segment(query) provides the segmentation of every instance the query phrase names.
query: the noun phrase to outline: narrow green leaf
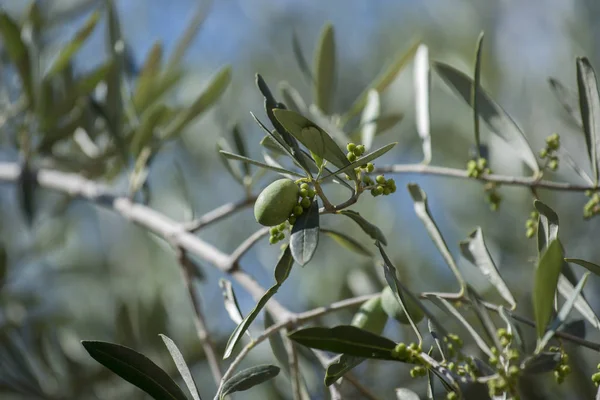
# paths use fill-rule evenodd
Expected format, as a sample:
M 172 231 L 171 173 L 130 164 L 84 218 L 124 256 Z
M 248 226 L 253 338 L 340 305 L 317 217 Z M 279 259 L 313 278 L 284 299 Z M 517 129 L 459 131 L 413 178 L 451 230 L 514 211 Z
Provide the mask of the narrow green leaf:
M 412 43 L 408 50 L 395 56 L 394 60 L 378 75 L 358 97 L 344 116 L 343 120 L 347 121 L 362 111 L 366 104 L 369 91 L 374 89 L 381 93 L 394 81 L 396 77 L 414 56 L 420 43 L 417 41 Z
M 558 236 L 559 218 L 555 211 L 545 204 L 538 200 L 534 200 L 534 206 L 540 215 L 539 219 L 537 236 L 538 246 L 538 252 L 541 254 L 547 247 L 549 242 L 557 238 Z
M 235 154 L 230 152 L 231 150 L 229 144 L 225 138 L 221 137 L 217 142 L 217 150 L 222 161 L 224 166 L 233 178 L 241 185 L 243 185 L 243 178 L 241 170 L 238 163 L 232 161 L 237 159 Z
M 251 115 L 255 121 L 267 134 L 272 140 L 272 144 L 277 145 L 283 154 L 287 154 L 290 158 L 294 159 L 294 155 L 290 146 L 279 134 L 277 130 L 271 131 L 251 112 Z
M 380 113 L 380 100 L 379 93 L 373 89 L 368 93 L 366 105 L 361 115 L 360 125 L 361 127 L 361 142 L 367 151 L 371 148 L 377 129 L 377 124 Z
M 561 360 L 561 352 L 541 352 L 531 356 L 527 358 L 522 362 L 521 367 L 523 373 L 528 374 L 536 374 L 545 373 L 549 372 L 553 370 L 560 364 Z
M 305 57 L 300 44 L 299 40 L 295 31 L 293 31 L 292 36 L 292 47 L 294 56 L 300 70 L 305 77 L 308 81 L 313 82 L 313 78 L 312 74 L 311 69 Z
M 555 78 L 549 78 L 549 83 L 552 91 L 558 100 L 572 118 L 577 125 L 582 128 L 583 124 L 581 117 L 581 113 L 580 109 L 579 100 L 576 93 L 566 87 Z
M 159 123 L 168 111 L 164 104 L 157 104 L 149 109 L 143 114 L 139 125 L 133 135 L 130 146 L 132 154 L 137 158 L 137 157 L 145 146 L 151 143 L 154 136 L 154 130 Z
M 184 110 L 176 116 L 170 125 L 166 128 L 165 139 L 171 139 L 178 135 L 187 125 L 213 105 L 221 96 L 225 91 L 231 81 L 231 66 L 226 66 L 217 73 L 200 95 L 191 106 Z
M 305 176 L 297 172 L 281 168 L 274 167 L 270 165 L 251 159 L 234 154 L 226 151 L 220 150 L 220 154 L 229 159 L 237 160 L 242 161 L 258 166 L 262 168 L 268 169 L 284 174 L 289 174 L 298 177 L 305 177 Z
M 114 68 L 114 64 L 110 61 L 108 61 L 93 70 L 89 73 L 79 78 L 75 84 L 75 89 L 76 97 L 79 97 L 87 95 L 93 91 L 97 86 L 100 82 L 105 81 L 110 71 Z
M 467 297 L 471 303 L 470 307 L 476 315 L 482 326 L 488 340 L 494 344 L 496 348 L 502 348 L 501 344 L 497 335 L 497 328 L 492 319 L 490 313 L 483 303 L 483 299 L 481 297 L 471 285 L 467 285 Z
M 21 29 L 13 19 L 5 11 L 0 11 L 0 31 L 3 41 L 3 46 L 10 59 L 14 64 L 18 72 L 24 91 L 28 98 L 30 104 L 34 103 L 33 85 L 30 61 L 29 52 L 21 37 Z
M 202 1 L 193 15 L 184 32 L 177 41 L 173 51 L 167 63 L 167 71 L 173 71 L 178 69 L 181 67 L 183 59 L 186 53 L 201 27 L 208 13 L 208 9 L 211 3 L 203 3 Z
M 270 136 L 268 135 L 263 137 L 263 138 L 260 142 L 260 144 L 268 150 L 276 155 L 288 155 L 288 153 L 287 153 L 281 149 L 280 144 L 276 142 L 277 141 Z
M 227 395 L 236 392 L 248 390 L 255 386 L 265 382 L 277 376 L 280 371 L 279 367 L 272 365 L 257 365 L 244 370 L 236 374 L 223 384 L 220 397 L 222 399 Z
M 533 297 L 533 304 L 536 326 L 536 330 L 538 339 L 542 338 L 552 315 L 556 290 L 563 262 L 563 251 L 559 239 L 554 239 L 549 243 L 548 247 L 541 256 L 535 274 Z
M 337 167 L 340 168 L 350 164 L 344 153 L 330 136 L 326 132 L 311 121 L 294 111 L 278 109 L 274 109 L 273 113 L 275 117 L 288 132 L 292 135 L 309 150 L 322 158 L 327 160 Z M 353 170 L 351 175 L 355 176 Z
M 462 287 L 463 280 L 455 261 L 450 252 L 445 241 L 434 220 L 429 210 L 427 197 L 424 191 L 415 183 L 408 183 L 408 190 L 414 202 L 414 208 L 415 212 L 426 228 L 427 232 L 448 265 L 457 278 Z
M 283 98 L 284 102 L 288 109 L 300 113 L 305 113 L 307 109 L 307 105 L 298 91 L 286 81 L 281 81 L 278 85 L 280 93 Z
M 501 296 L 505 299 L 513 310 L 516 306 L 516 301 L 513 296 L 508 287 L 502 278 L 486 246 L 481 228 L 479 227 L 470 234 L 467 240 L 460 242 L 460 248 L 464 257 L 479 269 L 492 285 L 497 289 Z
M 478 347 L 490 358 L 493 354 L 489 346 L 483 338 L 479 334 L 475 328 L 469 323 L 459 311 L 446 300 L 439 296 L 432 296 L 431 299 L 435 299 L 434 303 L 436 303 L 443 311 L 444 309 L 447 311 L 453 316 L 466 328 L 469 333 L 473 338 Z
M 333 362 L 328 365 L 325 376 L 324 381 L 325 385 L 329 386 L 335 383 L 347 373 L 364 361 L 365 361 L 365 358 L 352 356 L 346 354 L 342 354 L 336 358 Z
M 53 62 L 46 76 L 50 78 L 63 71 L 69 64 L 72 58 L 79 50 L 94 30 L 99 20 L 101 15 L 99 11 L 95 11 L 90 16 L 79 31 L 78 30 L 70 42 L 60 49 L 59 54 Z
M 290 339 L 306 347 L 328 351 L 335 353 L 342 353 L 358 357 L 382 359 L 383 360 L 395 360 L 392 356 L 392 351 L 395 347 L 396 343 L 389 339 L 375 334 L 363 329 L 348 325 L 342 325 L 331 328 L 319 327 L 311 327 L 298 330 L 288 335 Z
M 306 265 L 312 258 L 317 248 L 319 236 L 319 209 L 317 200 L 315 199 L 309 208 L 305 209 L 302 215 L 298 216 L 292 228 L 289 247 L 294 260 L 302 266 Z
M 536 353 L 542 352 L 547 344 L 554 335 L 564 324 L 574 306 L 576 300 L 580 295 L 591 272 L 586 272 L 582 277 L 571 295 L 563 305 L 554 319 L 537 345 Z
M 372 257 L 373 255 L 368 249 L 359 242 L 352 238 L 340 232 L 330 230 L 326 229 L 320 229 L 320 232 L 325 234 L 330 237 L 342 246 L 350 250 L 367 257 Z
M 238 325 L 243 321 L 243 316 L 238 302 L 231 283 L 229 280 L 223 279 L 219 279 L 219 285 L 222 292 L 224 303 L 225 308 L 231 320 Z M 248 333 L 249 337 L 251 335 Z
M 331 111 L 330 107 L 335 85 L 336 63 L 336 51 L 334 29 L 331 23 L 327 23 L 322 30 L 315 54 L 314 69 L 315 76 L 314 83 L 314 102 L 323 112 L 329 114 Z
M 264 103 L 265 111 L 269 119 L 274 126 L 276 135 L 274 136 L 279 140 L 283 140 L 290 150 L 292 154 L 292 158 L 294 158 L 297 150 L 297 144 L 294 138 L 281 124 L 274 115 L 273 110 L 276 109 L 285 109 L 285 105 L 278 102 L 274 97 L 269 87 L 260 74 L 256 74 L 256 84 L 264 98 Z M 297 160 L 300 162 L 303 160 Z
M 539 171 L 539 167 L 535 155 L 523 133 L 507 113 L 481 88 L 478 92 L 479 107 L 479 115 L 486 122 L 493 132 L 505 141 L 521 158 L 536 175 Z M 448 65 L 441 63 L 435 63 L 434 66 L 438 73 L 448 85 L 470 105 L 471 89 L 473 82 L 467 75 Z
M 284 281 L 288 278 L 292 268 L 294 260 L 292 256 L 291 247 L 290 245 L 286 245 L 284 250 L 278 261 L 274 270 L 274 274 L 275 280 L 278 285 L 282 285 Z
M 420 397 L 413 391 L 409 389 L 405 388 L 397 388 L 395 391 L 397 400 L 420 400 Z
M 104 366 L 125 380 L 139 388 L 157 400 L 187 400 L 187 398 L 181 389 L 171 378 L 168 374 L 148 358 L 134 350 L 127 347 L 111 343 L 99 341 L 82 341 L 82 344 L 91 357 Z
M 573 263 L 581 266 L 587 269 L 591 272 L 597 275 L 600 275 L 600 265 L 587 261 L 581 259 L 569 258 L 565 258 L 565 262 Z
M 352 171 L 356 168 L 360 166 L 368 163 L 380 157 L 386 153 L 399 143 L 395 142 L 386 145 L 374 151 L 359 158 L 355 161 L 350 164 L 331 173 L 325 176 L 321 180 L 323 181 L 331 177 Z
M 147 108 L 154 99 L 154 88 L 162 78 L 160 75 L 160 71 L 163 54 L 163 47 L 161 43 L 157 41 L 153 45 L 148 54 L 140 71 L 140 72 L 133 95 L 133 102 L 134 106 L 138 112 L 141 112 Z
M 480 114 L 479 110 L 480 106 L 479 100 L 481 73 L 481 57 L 484 34 L 482 30 L 477 41 L 476 50 L 474 72 L 474 78 L 473 83 L 471 86 L 471 99 L 470 104 L 472 105 L 473 109 L 474 127 L 475 143 L 479 158 L 481 157 L 480 148 L 481 150 L 480 137 L 480 126 L 479 122 Z
M 277 292 L 280 286 L 281 285 L 277 284 L 273 286 L 263 295 L 254 308 L 244 319 L 236 328 L 230 337 L 226 346 L 224 354 L 223 359 L 227 359 L 232 353 L 234 347 L 239 341 L 244 333 L 246 332 L 250 325 L 255 319 L 271 297 Z
M 197 387 L 196 383 L 180 351 L 174 342 L 170 338 L 163 334 L 159 334 L 159 335 L 165 344 L 175 364 L 177 369 L 182 377 L 191 395 L 194 400 L 201 400 Z
M 580 110 L 589 158 L 591 163 L 594 181 L 597 185 L 599 181 L 599 169 L 598 165 L 599 161 L 600 133 L 600 99 L 597 84 L 596 74 L 588 59 L 583 56 L 577 59 L 577 78 L 579 97 Z
M 424 45 L 420 45 L 415 54 L 413 78 L 414 82 L 415 96 L 416 125 L 418 134 L 421 139 L 423 152 L 424 156 L 423 161 L 424 164 L 430 164 L 432 156 L 430 128 L 430 71 L 428 51 L 428 47 Z
M 369 222 L 365 219 L 357 212 L 350 210 L 342 210 L 337 212 L 350 218 L 361 227 L 362 230 L 373 239 L 380 242 L 385 245 L 387 245 L 387 241 L 384 236 L 382 231 L 375 225 Z
M 244 136 L 242 134 L 239 126 L 236 124 L 233 129 L 232 132 L 237 153 L 247 158 L 248 154 L 246 148 Z M 243 161 L 242 166 L 244 170 L 244 175 L 249 177 L 250 173 L 250 164 Z

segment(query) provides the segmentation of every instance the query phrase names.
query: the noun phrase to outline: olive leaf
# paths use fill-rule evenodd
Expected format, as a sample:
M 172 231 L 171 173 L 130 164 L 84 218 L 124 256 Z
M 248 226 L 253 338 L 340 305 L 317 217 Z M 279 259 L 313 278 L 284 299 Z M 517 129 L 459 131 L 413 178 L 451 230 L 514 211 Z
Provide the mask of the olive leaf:
M 225 308 L 231 320 L 235 323 L 239 325 L 243 320 L 243 316 L 238 302 L 231 283 L 229 280 L 223 279 L 219 279 L 219 285 L 222 292 L 224 303 Z
M 167 114 L 168 110 L 164 104 L 156 104 L 143 113 L 140 123 L 133 135 L 130 146 L 132 154 L 136 157 L 140 154 L 143 148 L 150 143 L 154 136 L 154 129 Z
M 342 210 L 337 213 L 347 216 L 360 226 L 363 231 L 373 239 L 387 246 L 387 241 L 384 236 L 382 231 L 375 225 L 369 222 L 361 216 L 358 212 L 350 210 Z
M 197 387 L 196 383 L 180 351 L 172 339 L 161 333 L 160 336 L 168 350 L 175 364 L 177 369 L 182 377 L 191 395 L 194 400 L 201 400 Z
M 482 31 L 477 40 L 475 60 L 473 85 L 471 85 L 471 104 L 473 108 L 474 130 L 476 148 L 478 152 L 478 158 L 482 157 L 480 151 L 481 147 L 480 140 L 480 125 L 479 123 L 480 113 L 479 109 L 480 105 L 479 99 L 481 74 L 481 56 L 483 45 L 484 34 Z
M 152 101 L 154 96 L 153 90 L 155 85 L 162 79 L 159 76 L 161 63 L 163 55 L 163 45 L 159 42 L 155 42 L 147 55 L 138 77 L 132 99 L 134 106 L 138 112 L 145 110 Z
M 272 365 L 257 365 L 241 371 L 233 376 L 223 384 L 219 398 L 222 399 L 227 395 L 235 392 L 244 391 L 269 380 L 277 376 L 280 371 L 279 367 Z
M 588 59 L 583 56 L 577 59 L 577 78 L 579 97 L 580 110 L 586 142 L 587 149 L 592 168 L 594 181 L 597 185 L 598 183 L 600 174 L 598 165 L 600 156 L 599 152 L 600 144 L 600 97 L 598 91 L 596 74 Z
M 561 360 L 561 352 L 541 352 L 528 357 L 522 362 L 521 367 L 523 373 L 528 374 L 537 374 L 549 372 L 553 370 L 560 364 Z
M 311 70 L 302 50 L 298 37 L 295 31 L 293 31 L 292 36 L 292 47 L 294 56 L 300 70 L 307 80 L 311 82 L 313 81 L 313 78 Z
M 302 345 L 310 348 L 333 352 L 346 354 L 357 357 L 372 358 L 386 360 L 396 360 L 392 355 L 392 351 L 395 347 L 396 343 L 389 339 L 375 334 L 363 329 L 348 325 L 342 325 L 331 328 L 319 327 L 314 327 L 299 329 L 287 335 L 290 339 Z
M 423 163 L 428 164 L 431 162 L 432 154 L 430 128 L 430 107 L 429 103 L 430 89 L 430 71 L 429 64 L 428 47 L 424 45 L 420 45 L 417 50 L 415 56 L 413 76 L 415 93 L 415 106 L 417 131 L 422 142 L 422 147 L 424 156 Z
M 307 109 L 307 106 L 299 92 L 290 84 L 286 81 L 281 81 L 278 85 L 280 93 L 283 98 L 284 102 L 288 109 L 295 111 L 299 113 L 305 113 Z
M 367 151 L 371 148 L 377 129 L 378 120 L 380 113 L 380 97 L 378 92 L 372 89 L 368 94 L 366 105 L 361 115 L 360 125 L 361 127 L 361 142 Z
M 322 229 L 321 227 L 320 232 L 330 237 L 342 246 L 350 250 L 367 257 L 371 257 L 373 254 L 367 249 L 358 241 L 354 239 L 343 233 L 327 229 Z
M 29 51 L 22 39 L 21 34 L 21 29 L 13 19 L 5 11 L 0 11 L 0 34 L 3 40 L 3 46 L 8 56 L 15 66 L 18 72 L 19 77 L 25 93 L 30 104 L 34 103 L 33 85 Z
M 535 352 L 538 353 L 542 351 L 553 336 L 563 325 L 568 317 L 574 305 L 576 300 L 581 293 L 590 274 L 590 272 L 586 272 L 582 277 L 571 295 L 563 305 L 543 336 L 538 342 L 537 347 Z
M 322 30 L 315 54 L 314 69 L 315 76 L 314 83 L 314 95 L 315 103 L 324 113 L 330 113 L 330 105 L 335 84 L 336 60 L 334 30 L 332 25 L 328 22 Z
M 350 163 L 343 152 L 332 138 L 321 128 L 314 123 L 303 116 L 293 111 L 278 109 L 274 109 L 273 114 L 283 127 L 310 151 L 320 157 L 330 162 L 335 166 L 339 168 L 349 165 Z M 354 170 L 348 174 L 355 178 Z
M 479 269 L 482 273 L 490 282 L 507 302 L 513 310 L 516 306 L 516 301 L 513 296 L 508 287 L 502 278 L 486 246 L 481 228 L 479 227 L 470 234 L 467 240 L 460 242 L 460 248 L 464 257 Z
M 536 175 L 539 171 L 539 167 L 535 155 L 523 133 L 507 113 L 481 88 L 478 90 L 479 110 L 479 114 L 492 130 L 497 135 L 513 148 L 513 149 Z M 467 75 L 448 65 L 441 63 L 434 63 L 435 69 L 445 82 L 466 102 L 471 105 L 470 101 L 473 82 Z
M 600 265 L 587 261 L 581 259 L 569 258 L 565 258 L 565 262 L 573 263 L 581 266 L 587 269 L 591 272 L 597 275 L 600 275 Z
M 315 199 L 309 208 L 304 210 L 303 214 L 298 216 L 292 228 L 290 239 L 290 246 L 291 254 L 296 262 L 302 266 L 306 265 L 312 258 L 317 248 L 319 237 L 319 209 L 317 200 Z
M 237 152 L 242 156 L 247 157 L 248 155 L 246 148 L 245 140 L 240 128 L 237 124 L 232 128 L 232 133 Z M 243 162 L 242 165 L 244 172 L 245 177 L 250 175 L 250 164 L 246 162 Z
M 134 350 L 121 345 L 99 341 L 83 341 L 81 342 L 88 354 L 98 362 L 125 380 L 141 389 L 152 397 L 157 400 L 187 400 L 186 396 L 181 389 L 168 374 L 148 358 Z
M 261 162 L 229 152 L 223 150 L 219 150 L 219 153 L 223 155 L 225 158 L 229 159 L 242 161 L 267 169 L 283 174 L 289 174 L 298 177 L 303 177 L 305 176 L 297 172 L 282 168 L 275 167 Z
M 583 126 L 580 109 L 579 100 L 576 93 L 570 89 L 569 89 L 556 79 L 554 78 L 549 78 L 548 81 L 550 85 L 551 90 L 557 98 L 563 107 L 572 118 L 578 127 L 582 128 Z
M 542 338 L 552 315 L 554 304 L 555 295 L 563 262 L 563 253 L 562 246 L 559 239 L 554 239 L 549 244 L 547 248 L 541 255 L 535 273 L 533 296 L 533 305 L 536 325 L 536 329 L 538 340 Z
M 71 41 L 61 48 L 56 58 L 51 65 L 47 74 L 45 78 L 49 78 L 53 77 L 64 70 L 69 64 L 72 58 L 79 50 L 94 30 L 101 16 L 100 12 L 94 11 L 84 24 L 82 28 L 78 30 Z
M 394 81 L 397 76 L 413 57 L 419 45 L 419 41 L 414 41 L 405 52 L 398 53 L 389 65 L 386 66 L 380 73 L 357 98 L 341 120 L 347 121 L 362 111 L 366 104 L 369 91 L 374 89 L 381 93 Z
M 341 168 L 336 171 L 324 176 L 322 179 L 323 181 L 334 176 L 339 175 L 343 173 L 349 173 L 350 171 L 354 171 L 354 169 L 366 164 L 380 157 L 396 146 L 398 142 L 394 142 L 386 145 L 376 150 L 357 159 L 353 162 L 345 167 Z

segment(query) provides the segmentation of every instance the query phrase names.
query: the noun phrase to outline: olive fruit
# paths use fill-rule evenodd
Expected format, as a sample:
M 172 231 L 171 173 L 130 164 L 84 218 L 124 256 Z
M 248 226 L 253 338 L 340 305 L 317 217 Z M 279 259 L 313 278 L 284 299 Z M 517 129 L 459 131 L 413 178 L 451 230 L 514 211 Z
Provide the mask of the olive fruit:
M 389 286 L 386 286 L 381 295 L 381 303 L 383 309 L 387 315 L 394 318 L 402 324 L 406 325 L 410 323 L 406 314 L 402 306 L 399 302 Z M 424 318 L 424 314 L 420 306 L 407 296 L 403 296 L 406 304 L 406 307 L 412 318 L 415 323 L 419 322 Z
M 286 221 L 297 204 L 299 189 L 297 185 L 290 179 L 279 179 L 267 186 L 259 195 L 254 206 L 254 213 L 256 221 L 262 225 L 267 226 L 273 226 L 278 225 Z
M 353 318 L 351 324 L 353 326 L 364 329 L 376 334 L 381 334 L 387 321 L 388 317 L 382 307 L 381 300 L 381 296 L 376 296 L 363 303 Z

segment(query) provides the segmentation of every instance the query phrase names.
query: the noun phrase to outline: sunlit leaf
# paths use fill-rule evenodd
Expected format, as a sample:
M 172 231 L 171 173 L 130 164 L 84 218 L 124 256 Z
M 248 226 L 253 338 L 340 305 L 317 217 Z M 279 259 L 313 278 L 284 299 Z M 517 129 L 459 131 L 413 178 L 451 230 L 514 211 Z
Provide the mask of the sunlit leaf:
M 147 357 L 130 348 L 116 344 L 98 341 L 82 341 L 82 344 L 91 357 L 110 370 L 125 380 L 139 388 L 157 400 L 187 400 L 187 398 L 179 386 L 174 382 L 170 376 Z
M 295 331 L 288 335 L 290 339 L 306 347 L 328 351 L 335 353 L 342 353 L 354 356 L 368 358 L 373 358 L 387 360 L 395 360 L 392 356 L 392 351 L 395 347 L 396 343 L 391 340 L 362 329 L 348 325 L 342 325 L 331 328 L 319 327 L 314 327 L 306 328 Z
M 582 294 L 576 298 L 574 307 L 591 325 L 597 329 L 600 329 L 600 321 L 592 308 Z M 574 290 L 574 286 L 565 276 L 561 274 L 559 278 L 557 290 L 565 298 L 569 298 L 571 294 Z
M 428 51 L 428 47 L 424 45 L 420 45 L 416 51 L 414 65 L 414 78 L 416 122 L 417 131 L 422 142 L 422 147 L 424 156 L 423 163 L 429 164 L 432 157 L 430 127 L 430 103 L 429 99 L 430 93 L 430 72 Z
M 513 150 L 529 167 L 535 173 L 539 173 L 539 167 L 535 155 L 523 133 L 507 113 L 481 88 L 478 93 L 479 109 L 479 115 L 489 126 L 493 132 L 504 140 Z M 471 105 L 471 90 L 473 83 L 472 79 L 463 73 L 448 65 L 441 63 L 434 63 L 435 68 L 444 81 L 460 95 L 467 104 Z
M 513 296 L 508 287 L 502 278 L 486 246 L 481 228 L 478 228 L 470 234 L 468 239 L 460 243 L 460 248 L 464 257 L 479 269 L 482 273 L 498 291 L 513 309 L 516 307 L 516 301 Z
M 470 103 L 473 107 L 474 129 L 476 150 L 481 148 L 480 139 L 480 126 L 479 122 L 480 114 L 479 110 L 480 106 L 479 96 L 480 98 L 481 64 L 481 56 L 483 45 L 484 34 L 482 31 L 478 38 L 476 49 L 474 72 L 474 78 L 473 83 L 471 86 L 471 99 Z M 482 157 L 480 152 L 477 157 Z
M 539 219 L 537 236 L 538 244 L 538 251 L 540 255 L 547 246 L 549 242 L 557 238 L 558 236 L 559 218 L 555 211 L 544 203 L 538 200 L 534 200 L 534 206 L 540 215 Z
M 598 165 L 599 161 L 600 145 L 600 97 L 598 92 L 597 81 L 595 72 L 588 59 L 583 56 L 577 59 L 577 78 L 581 119 L 583 123 L 583 128 L 585 136 L 587 149 L 593 173 L 593 177 L 596 184 L 599 182 L 599 169 Z
M 549 244 L 547 248 L 542 254 L 536 269 L 535 274 L 533 297 L 533 304 L 536 326 L 536 330 L 538 339 L 542 339 L 552 315 L 556 290 L 563 262 L 563 251 L 559 239 L 554 239 Z
M 219 285 L 222 292 L 224 303 L 225 308 L 231 320 L 238 325 L 243 321 L 243 316 L 241 311 L 235 294 L 232 286 L 231 282 L 225 279 L 219 279 Z
M 77 31 L 73 38 L 65 46 L 61 48 L 58 55 L 52 64 L 46 76 L 50 78 L 63 71 L 71 61 L 73 56 L 77 53 L 94 30 L 101 16 L 100 12 L 95 11 L 87 20 L 81 29 Z
M 361 115 L 361 142 L 367 151 L 371 148 L 377 129 L 377 124 L 380 113 L 380 98 L 379 93 L 375 90 L 371 90 L 368 95 L 366 105 Z
M 303 214 L 298 216 L 292 228 L 290 239 L 290 249 L 294 260 L 302 266 L 306 265 L 312 258 L 317 248 L 319 236 L 319 210 L 318 203 L 315 199 L 309 208 L 304 210 Z
M 165 335 L 161 334 L 159 335 L 165 344 L 175 364 L 177 369 L 182 377 L 191 395 L 194 400 L 201 400 L 197 387 L 196 383 L 180 351 L 174 342 L 168 337 Z
M 164 104 L 157 104 L 149 109 L 143 114 L 139 125 L 133 135 L 130 146 L 132 154 L 137 157 L 145 146 L 151 143 L 154 136 L 154 131 L 156 127 L 168 111 Z
M 143 111 L 152 101 L 154 96 L 153 89 L 161 79 L 160 70 L 163 54 L 163 45 L 159 42 L 155 42 L 147 55 L 138 77 L 135 90 L 133 96 L 133 102 L 138 112 Z
M 248 390 L 255 386 L 265 382 L 277 376 L 280 371 L 279 367 L 272 365 L 258 365 L 246 369 L 236 374 L 224 383 L 221 391 L 220 398 L 222 399 L 227 395 L 236 392 Z
M 336 62 L 336 50 L 333 26 L 329 23 L 322 29 L 321 33 L 315 54 L 314 69 L 315 78 L 314 81 L 314 103 L 325 113 L 330 113 L 330 106 L 333 94 L 335 84 Z
M 375 225 L 369 222 L 365 219 L 357 212 L 350 210 L 342 210 L 337 212 L 350 218 L 361 227 L 362 230 L 373 239 L 380 242 L 385 245 L 387 245 L 387 241 L 384 236 L 382 231 Z

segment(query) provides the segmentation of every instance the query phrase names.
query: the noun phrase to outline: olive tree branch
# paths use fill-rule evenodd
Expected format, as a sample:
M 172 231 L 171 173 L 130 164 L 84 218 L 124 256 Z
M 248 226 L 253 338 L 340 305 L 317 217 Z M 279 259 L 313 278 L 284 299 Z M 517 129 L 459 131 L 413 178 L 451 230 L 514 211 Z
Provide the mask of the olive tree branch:
M 195 220 L 185 224 L 186 231 L 195 232 L 211 224 L 219 221 L 249 206 L 253 205 L 256 200 L 257 196 L 250 196 L 240 201 L 228 203 L 221 206 L 208 212 L 199 218 Z

